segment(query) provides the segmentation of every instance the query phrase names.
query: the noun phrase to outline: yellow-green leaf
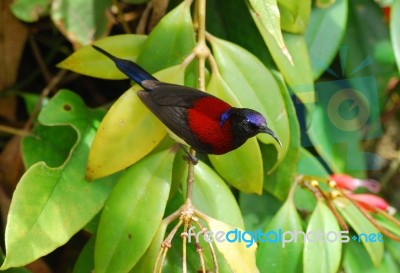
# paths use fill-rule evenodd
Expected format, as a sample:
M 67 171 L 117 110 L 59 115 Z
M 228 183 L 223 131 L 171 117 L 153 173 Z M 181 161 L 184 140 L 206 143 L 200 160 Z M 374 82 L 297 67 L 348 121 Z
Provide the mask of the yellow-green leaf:
M 235 198 L 232 193 L 232 192 L 226 184 L 218 175 L 216 172 L 201 161 L 195 166 L 194 174 L 195 178 L 195 182 L 193 190 L 193 204 L 201 211 L 214 218 L 229 224 L 242 228 L 244 227 L 243 221 L 240 210 Z M 218 203 L 214 201 L 218 199 Z
M 256 265 L 255 253 L 258 246 L 253 241 L 245 243 L 244 241 L 238 242 L 238 239 L 234 242 L 229 242 L 226 240 L 223 242 L 219 242 L 219 240 L 214 240 L 215 243 L 219 251 L 223 256 L 225 260 L 233 272 L 242 273 L 246 273 L 250 272 L 255 273 L 259 272 L 259 271 Z M 207 218 L 206 221 L 209 225 L 210 229 L 214 234 L 219 231 L 225 232 L 226 236 L 229 231 L 236 230 L 243 235 L 244 230 L 237 228 L 219 221 L 211 218 Z M 244 236 L 248 239 L 249 239 L 249 236 Z
M 304 272 L 311 273 L 318 273 L 322 272 L 327 273 L 336 273 L 339 267 L 341 258 L 342 245 L 339 226 L 337 220 L 331 211 L 322 200 L 320 200 L 312 214 L 307 229 L 306 234 L 315 234 L 319 232 L 325 234 L 324 243 L 320 240 L 312 240 L 316 237 L 311 237 L 311 240 L 307 240 L 304 244 L 303 263 Z M 330 234 L 334 234 L 334 236 L 330 236 Z
M 96 236 L 95 253 L 95 272 L 99 273 L 114 272 L 128 272 L 139 260 L 146 251 L 154 237 L 161 222 L 169 195 L 172 172 L 172 165 L 175 153 L 171 149 L 150 155 L 131 167 L 122 174 L 118 182 L 114 188 L 104 207 L 100 220 Z
M 287 49 L 284 41 L 282 36 L 280 10 L 279 12 L 277 1 L 275 0 L 249 0 L 252 9 L 250 9 L 251 13 L 256 14 L 253 18 L 259 21 L 260 25 L 264 28 L 265 31 L 268 31 L 290 63 L 293 63 L 290 53 Z
M 111 60 L 106 57 L 99 54 L 90 44 L 74 52 L 74 53 L 57 65 L 60 68 L 67 69 L 84 75 L 108 79 L 125 79 L 128 77 L 120 71 Z M 143 45 L 146 40 L 147 36 L 132 34 L 126 34 L 124 35 L 118 35 L 105 38 L 93 43 L 96 45 L 118 57 L 124 59 L 135 61 L 137 58 Z
M 116 101 L 102 121 L 97 132 L 92 146 L 90 151 L 86 174 L 88 179 L 96 179 L 108 175 L 125 168 L 135 163 L 149 153 L 165 136 L 167 132 L 164 125 L 159 121 L 141 101 L 134 90 L 136 88 L 132 88 L 126 92 Z M 183 84 L 184 70 L 178 66 L 174 66 L 154 74 L 160 80 L 177 84 Z

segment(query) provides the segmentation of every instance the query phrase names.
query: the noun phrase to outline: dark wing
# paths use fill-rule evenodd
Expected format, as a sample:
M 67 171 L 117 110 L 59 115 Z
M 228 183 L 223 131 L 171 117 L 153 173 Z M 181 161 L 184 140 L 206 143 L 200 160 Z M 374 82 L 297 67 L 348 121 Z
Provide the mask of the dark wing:
M 158 105 L 169 106 L 177 106 L 185 108 L 191 108 L 194 101 L 204 97 L 211 97 L 219 99 L 207 93 L 193 88 L 177 85 L 156 81 L 149 80 L 143 82 L 144 88 L 150 92 L 153 99 Z
M 207 153 L 212 153 L 212 147 L 199 141 L 199 140 L 193 133 L 189 127 L 187 117 L 187 111 L 193 104 L 195 100 L 210 95 L 204 92 L 194 89 L 181 86 L 162 83 L 159 86 L 158 82 L 156 87 L 151 88 L 146 87 L 147 90 L 152 90 L 151 92 L 143 91 L 138 91 L 138 95 L 143 102 L 167 127 L 175 134 L 196 150 Z

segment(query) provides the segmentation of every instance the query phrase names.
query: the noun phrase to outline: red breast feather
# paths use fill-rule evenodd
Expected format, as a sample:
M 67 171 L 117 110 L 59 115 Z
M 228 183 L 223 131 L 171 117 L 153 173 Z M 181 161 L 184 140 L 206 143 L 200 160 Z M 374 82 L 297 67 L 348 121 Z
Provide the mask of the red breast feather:
M 231 127 L 231 122 L 229 119 L 220 127 L 220 120 L 222 113 L 223 113 L 232 107 L 224 101 L 211 97 L 204 97 L 197 100 L 193 103 L 192 107 L 188 109 L 188 119 L 189 127 L 201 142 L 205 143 L 211 146 L 214 154 L 223 154 L 233 149 L 233 141 Z

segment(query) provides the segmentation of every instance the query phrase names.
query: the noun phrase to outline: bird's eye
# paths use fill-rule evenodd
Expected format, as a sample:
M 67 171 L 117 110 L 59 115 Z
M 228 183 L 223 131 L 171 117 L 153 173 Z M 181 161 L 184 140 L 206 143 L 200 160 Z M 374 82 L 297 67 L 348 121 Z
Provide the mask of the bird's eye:
M 259 127 L 258 125 L 252 122 L 248 122 L 249 126 L 253 129 L 255 129 Z

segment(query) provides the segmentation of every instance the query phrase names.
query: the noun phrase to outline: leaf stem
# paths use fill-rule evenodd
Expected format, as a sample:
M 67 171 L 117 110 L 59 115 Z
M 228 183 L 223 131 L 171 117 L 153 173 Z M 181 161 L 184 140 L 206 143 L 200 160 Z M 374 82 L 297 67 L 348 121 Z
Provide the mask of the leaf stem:
M 206 44 L 206 27 L 205 29 L 206 1 L 204 0 L 197 0 L 195 4 L 196 4 L 196 14 L 195 18 L 196 20 L 195 25 L 198 25 L 197 32 L 197 44 L 194 50 L 195 54 L 198 59 L 198 69 L 199 73 L 198 80 L 198 89 L 205 91 L 205 59 L 209 56 L 210 52 Z M 189 168 L 188 167 L 187 188 L 186 199 L 185 203 L 190 204 L 192 203 L 192 196 L 194 180 L 194 164 L 193 160 L 188 160 Z M 196 152 L 194 149 L 190 148 L 190 154 L 192 158 L 195 158 Z

